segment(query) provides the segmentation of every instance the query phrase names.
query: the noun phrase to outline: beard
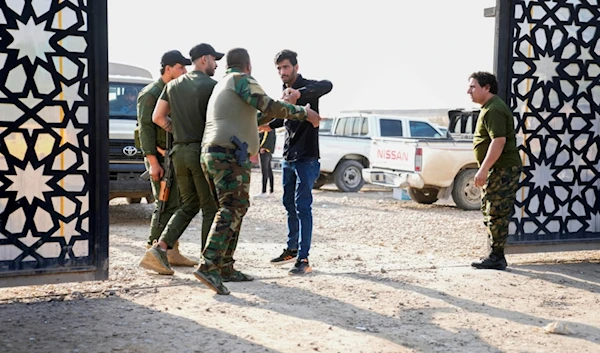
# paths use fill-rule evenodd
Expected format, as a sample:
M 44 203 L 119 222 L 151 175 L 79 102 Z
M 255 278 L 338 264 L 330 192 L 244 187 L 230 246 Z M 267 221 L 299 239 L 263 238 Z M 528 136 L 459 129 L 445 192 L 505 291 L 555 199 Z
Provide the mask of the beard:
M 297 72 L 293 72 L 289 75 L 283 75 L 282 74 L 281 79 L 284 84 L 291 84 L 294 80 L 297 74 L 295 73 Z

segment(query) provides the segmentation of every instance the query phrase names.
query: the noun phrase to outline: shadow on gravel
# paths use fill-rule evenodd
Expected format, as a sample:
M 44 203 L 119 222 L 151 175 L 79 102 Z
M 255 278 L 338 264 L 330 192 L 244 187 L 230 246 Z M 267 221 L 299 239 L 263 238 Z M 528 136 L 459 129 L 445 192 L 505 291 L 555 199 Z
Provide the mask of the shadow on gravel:
M 388 285 L 396 289 L 418 293 L 433 299 L 440 300 L 469 312 L 503 319 L 525 325 L 538 327 L 542 327 L 554 321 L 544 318 L 525 313 L 487 305 L 483 305 L 479 302 L 464 298 L 455 296 L 438 290 L 392 280 L 382 282 L 380 277 L 366 274 L 347 273 L 338 275 Z M 577 333 L 577 337 L 597 344 L 600 336 L 600 327 L 579 323 L 574 323 L 571 325 Z M 559 273 L 565 270 L 558 270 L 558 268 L 563 268 L 567 264 L 556 264 L 555 271 Z M 526 272 L 516 270 L 511 267 L 512 271 L 509 273 L 523 274 L 519 272 Z M 571 269 L 566 272 L 571 272 Z
M 427 352 L 441 349 L 447 352 L 501 352 L 497 347 L 492 346 L 481 337 L 479 332 L 460 327 L 460 334 L 440 327 L 437 321 L 442 314 L 457 314 L 463 311 L 473 314 L 500 319 L 539 329 L 556 320 L 491 305 L 482 305 L 481 301 L 477 301 L 457 296 L 435 289 L 391 279 L 383 279 L 376 275 L 352 273 L 328 274 L 339 277 L 341 281 L 348 278 L 385 285 L 397 290 L 413 292 L 429 298 L 446 302 L 451 308 L 425 308 L 400 309 L 398 316 L 387 316 L 329 297 L 325 297 L 306 290 L 283 286 L 270 282 L 265 289 L 252 288 L 252 293 L 261 297 L 269 302 L 268 309 L 293 317 L 308 320 L 315 320 L 347 330 L 355 330 L 359 327 L 365 327 L 367 332 L 400 345 L 420 351 Z M 512 266 L 510 273 L 542 279 L 557 284 L 594 292 L 598 291 L 599 270 L 596 263 L 565 264 Z M 574 337 L 597 344 L 600 336 L 600 327 L 572 321 L 569 325 L 575 332 Z M 230 298 L 238 305 L 254 305 L 238 298 Z M 282 293 L 276 297 L 269 295 L 273 290 Z M 426 325 L 427 335 L 420 334 Z M 454 342 L 449 348 L 443 342 Z M 451 347 L 462 347 L 455 350 Z
M 511 265 L 510 268 L 512 273 L 520 275 L 534 279 L 538 279 L 559 285 L 585 290 L 594 293 L 600 293 L 600 261 L 597 260 L 592 262 L 545 264 Z
M 206 327 L 194 321 L 133 303 L 117 296 L 77 299 L 72 300 L 0 304 L 0 315 L 2 322 L 0 329 L 0 352 L 5 353 L 38 352 L 84 352 L 88 353 L 105 352 L 149 353 L 179 352 L 279 352 L 217 329 Z
M 437 315 L 445 313 L 456 313 L 456 308 L 421 308 L 413 310 L 400 310 L 398 316 L 383 315 L 333 298 L 320 295 L 310 291 L 292 287 L 283 286 L 276 283 L 270 283 L 264 286 L 239 287 L 234 284 L 228 288 L 234 292 L 248 292 L 260 297 L 267 302 L 262 308 L 293 318 L 311 321 L 318 321 L 331 326 L 330 330 L 340 329 L 373 335 L 418 352 L 431 352 L 435 351 L 452 352 L 476 352 L 481 353 L 494 352 L 502 352 L 497 348 L 492 346 L 479 336 L 479 332 L 468 329 L 460 329 L 460 336 L 454 331 L 447 330 L 441 327 L 435 322 Z M 253 307 L 257 304 L 232 295 L 227 297 L 215 296 L 216 300 L 247 307 Z M 344 275 L 355 279 L 372 280 L 381 283 L 378 279 L 362 276 L 348 274 Z M 445 346 L 444 342 L 453 342 L 453 347 L 460 347 L 453 350 Z M 412 286 L 399 285 L 398 289 L 411 290 Z M 342 353 L 344 348 L 355 349 L 355 347 L 339 347 Z M 277 292 L 278 296 L 272 296 L 272 292 Z M 428 330 L 423 330 L 426 325 Z

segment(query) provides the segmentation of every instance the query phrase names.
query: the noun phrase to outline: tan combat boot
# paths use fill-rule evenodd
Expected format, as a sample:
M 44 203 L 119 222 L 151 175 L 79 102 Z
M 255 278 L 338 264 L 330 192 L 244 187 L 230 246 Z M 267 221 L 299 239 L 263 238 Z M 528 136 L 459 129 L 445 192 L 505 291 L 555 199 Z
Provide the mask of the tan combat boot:
M 169 264 L 167 258 L 166 252 L 160 249 L 158 243 L 155 241 L 153 246 L 152 246 L 147 250 L 142 258 L 139 263 L 139 266 L 146 269 L 154 271 L 160 274 L 167 275 L 173 275 L 174 273 Z
M 175 266 L 192 267 L 198 265 L 198 262 L 187 258 L 179 252 L 179 243 L 178 241 L 173 245 L 173 249 L 167 250 L 167 254 L 168 260 L 170 265 Z

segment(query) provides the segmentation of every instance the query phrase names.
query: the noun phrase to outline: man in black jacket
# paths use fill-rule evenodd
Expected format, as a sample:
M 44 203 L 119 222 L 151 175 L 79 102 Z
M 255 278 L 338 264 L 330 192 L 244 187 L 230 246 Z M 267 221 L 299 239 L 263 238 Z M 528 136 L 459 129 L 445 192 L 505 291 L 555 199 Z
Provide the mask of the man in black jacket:
M 276 141 L 276 131 L 269 131 L 267 132 L 260 132 L 259 135 L 260 146 L 259 153 L 259 161 L 262 177 L 262 192 L 254 196 L 260 198 L 266 197 L 273 194 L 274 190 L 274 177 L 272 167 L 271 165 L 272 155 L 275 149 Z M 267 187 L 270 183 L 269 193 L 267 195 Z
M 287 247 L 280 256 L 271 260 L 272 265 L 279 265 L 295 261 L 294 267 L 289 271 L 290 276 L 312 272 L 308 259 L 311 241 L 313 224 L 312 217 L 312 187 L 320 172 L 319 153 L 319 129 L 306 122 L 276 119 L 269 123 L 267 127 L 262 127 L 263 131 L 273 130 L 284 125 L 286 129 L 286 138 L 284 146 L 282 168 L 283 190 L 283 203 L 287 211 L 288 225 L 288 238 Z M 283 99 L 293 104 L 304 105 L 309 104 L 312 109 L 319 112 L 319 98 L 332 90 L 332 82 L 325 80 L 319 81 L 306 79 L 298 73 L 297 53 L 290 50 L 283 50 L 277 54 L 274 61 L 283 83 Z

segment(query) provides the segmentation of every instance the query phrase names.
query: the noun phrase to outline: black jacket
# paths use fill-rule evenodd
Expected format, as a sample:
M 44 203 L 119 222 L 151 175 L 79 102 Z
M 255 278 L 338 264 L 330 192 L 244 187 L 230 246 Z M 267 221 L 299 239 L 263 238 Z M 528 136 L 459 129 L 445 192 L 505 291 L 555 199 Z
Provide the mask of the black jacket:
M 273 153 L 275 148 L 276 142 L 276 133 L 275 131 L 272 131 L 268 132 L 263 132 L 259 133 L 259 140 L 261 144 L 260 147 L 263 148 L 267 149 L 270 153 Z M 266 133 L 266 137 L 265 139 L 265 135 Z
M 319 151 L 318 128 L 314 128 L 310 122 L 303 121 L 275 119 L 268 124 L 273 130 L 284 125 L 286 129 L 286 138 L 284 146 L 283 155 L 284 159 L 288 161 L 308 160 L 320 157 Z M 305 79 L 299 73 L 291 88 L 297 89 L 304 88 L 301 92 L 301 96 L 295 104 L 305 106 L 308 102 L 313 110 L 319 112 L 319 98 L 331 91 L 333 86 L 331 82 L 326 80 L 320 81 Z M 283 89 L 287 88 L 284 84 Z

